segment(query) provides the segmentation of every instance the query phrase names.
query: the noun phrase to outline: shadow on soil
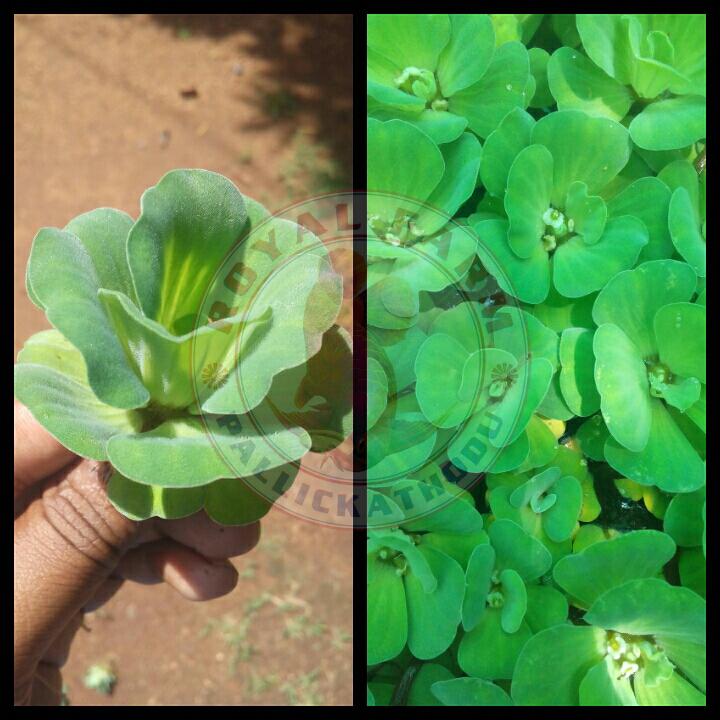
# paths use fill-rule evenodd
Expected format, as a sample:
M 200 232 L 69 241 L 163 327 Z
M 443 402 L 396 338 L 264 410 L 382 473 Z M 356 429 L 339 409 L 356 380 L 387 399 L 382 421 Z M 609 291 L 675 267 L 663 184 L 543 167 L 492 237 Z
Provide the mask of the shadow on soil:
M 151 14 L 153 21 L 170 29 L 176 36 L 189 38 L 200 34 L 215 38 L 237 34 L 239 38 L 238 51 L 264 60 L 265 70 L 257 77 L 249 78 L 238 98 L 251 103 L 258 109 L 257 116 L 239 125 L 237 130 L 262 129 L 271 126 L 285 133 L 288 142 L 297 142 L 297 116 L 310 116 L 316 131 L 315 144 L 326 147 L 333 157 L 333 169 L 320 178 L 316 190 L 348 189 L 352 178 L 352 42 L 352 15 L 214 14 L 203 15 L 185 14 Z M 238 62 L 237 72 L 242 75 L 242 65 Z

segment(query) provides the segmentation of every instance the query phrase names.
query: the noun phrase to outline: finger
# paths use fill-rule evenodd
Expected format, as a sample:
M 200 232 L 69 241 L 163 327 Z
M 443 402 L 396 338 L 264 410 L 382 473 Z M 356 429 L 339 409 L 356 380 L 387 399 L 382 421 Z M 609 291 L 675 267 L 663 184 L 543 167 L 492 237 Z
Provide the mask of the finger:
M 147 584 L 165 582 L 187 599 L 196 601 L 213 599 L 231 592 L 236 586 L 238 577 L 236 569 L 226 560 L 209 560 L 193 550 L 176 542 L 167 539 L 143 545 L 130 551 L 124 556 L 115 573 L 124 579 Z
M 222 559 L 242 555 L 253 549 L 257 544 L 260 538 L 260 522 L 242 526 L 225 526 L 217 524 L 202 511 L 189 517 L 176 520 L 156 520 L 154 524 L 156 529 L 163 535 L 191 548 L 207 558 L 214 559 Z
M 243 526 L 222 526 L 211 520 L 204 512 L 200 512 L 186 518 L 170 520 L 155 518 L 149 521 L 141 523 L 139 531 L 133 540 L 133 547 L 165 538 L 173 539 L 192 548 L 209 558 L 219 559 L 243 555 L 253 549 L 260 540 L 260 522 L 253 523 Z
M 58 471 L 75 460 L 77 456 L 62 445 L 41 426 L 26 407 L 16 400 L 14 404 L 14 496 L 16 497 L 34 483 Z
M 14 653 L 16 681 L 21 682 L 31 677 L 37 664 L 63 630 L 90 600 L 113 571 L 136 530 L 137 524 L 119 514 L 108 501 L 102 476 L 105 465 L 86 460 L 58 474 L 57 482 L 32 503 L 14 524 L 14 610 L 15 614 Z
M 83 611 L 87 613 L 95 611 L 109 601 L 118 591 L 124 583 L 123 579 L 119 577 L 110 577 L 99 587 L 95 594 L 84 607 Z
M 29 704 L 33 706 L 59 706 L 62 700 L 62 678 L 59 668 L 53 664 L 40 663 L 33 680 L 32 688 L 32 692 Z
M 59 668 L 63 666 L 67 660 L 72 642 L 79 629 L 83 626 L 83 613 L 77 613 L 67 624 L 57 636 L 47 650 L 42 658 L 42 662 L 46 664 L 54 665 Z

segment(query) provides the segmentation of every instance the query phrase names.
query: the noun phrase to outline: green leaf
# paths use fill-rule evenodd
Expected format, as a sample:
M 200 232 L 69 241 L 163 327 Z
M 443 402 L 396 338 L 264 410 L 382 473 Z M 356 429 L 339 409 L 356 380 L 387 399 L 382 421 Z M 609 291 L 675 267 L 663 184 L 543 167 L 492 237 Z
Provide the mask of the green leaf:
M 402 119 L 410 123 L 430 137 L 436 144 L 450 143 L 458 139 L 467 128 L 467 119 L 445 111 L 437 111 L 430 108 L 425 108 L 416 115 L 403 115 Z M 372 117 L 381 120 L 391 120 L 394 116 L 394 112 L 379 110 L 374 110 L 368 114 Z M 401 93 L 406 97 L 410 98 L 411 96 Z
M 262 317 L 270 310 L 273 314 L 269 324 L 251 336 L 249 349 L 231 371 L 227 381 L 209 395 L 202 405 L 203 411 L 214 414 L 241 413 L 254 409 L 269 392 L 274 377 L 283 371 L 301 365 L 321 350 L 324 335 L 332 326 L 342 301 L 342 280 L 326 259 L 310 251 L 297 256 L 277 269 L 264 282 L 254 297 L 251 311 L 253 316 Z M 281 307 L 283 312 L 274 312 Z
M 480 532 L 483 526 L 482 517 L 477 511 L 472 503 L 458 498 L 454 493 L 442 490 L 427 483 L 406 480 L 395 482 L 392 487 L 392 493 L 399 494 L 409 486 L 423 496 L 423 515 L 418 517 L 417 509 L 413 517 L 403 524 L 403 529 L 409 532 L 451 532 L 455 534 L 469 534 L 473 535 Z
M 457 561 L 463 568 L 467 568 L 470 556 L 478 545 L 483 545 L 488 543 L 488 537 L 486 531 L 482 530 L 478 532 L 470 534 L 458 534 L 450 532 L 435 532 L 426 534 L 423 538 L 423 544 L 434 548 L 447 555 Z
M 93 392 L 103 402 L 118 408 L 131 409 L 146 405 L 149 394 L 131 367 L 97 296 L 103 280 L 96 268 L 96 261 L 90 253 L 100 247 L 95 243 L 85 243 L 73 233 L 45 227 L 34 238 L 29 260 L 27 276 L 34 295 L 44 308 L 49 321 L 82 353 L 87 368 L 88 380 Z M 121 238 L 109 236 L 108 245 L 121 242 Z M 108 272 L 108 260 L 103 260 L 100 265 L 101 271 Z
M 560 293 L 569 297 L 579 297 L 601 289 L 617 273 L 634 265 L 643 247 L 647 244 L 648 238 L 647 231 L 641 221 L 629 216 L 609 219 L 602 236 L 596 244 L 588 245 L 581 236 L 575 236 L 558 248 L 553 259 L 553 283 Z
M 568 328 L 562 333 L 560 341 L 560 387 L 566 402 L 575 415 L 586 417 L 594 413 L 600 408 L 600 397 L 596 388 L 594 378 L 594 362 L 593 345 L 594 331 L 582 328 Z
M 155 403 L 167 408 L 184 408 L 202 400 L 201 393 L 209 393 L 202 385 L 209 384 L 210 389 L 216 381 L 221 383 L 235 365 L 240 354 L 246 352 L 262 334 L 270 320 L 271 311 L 243 320 L 239 315 L 231 319 L 223 330 L 207 326 L 181 336 L 173 335 L 158 323 L 146 317 L 126 296 L 114 291 L 99 289 L 98 297 L 129 360 Z M 208 372 L 212 368 L 217 368 L 217 375 Z M 173 373 L 169 375 L 168 368 L 173 368 Z
M 693 206 L 691 197 L 686 187 L 677 187 L 670 198 L 668 219 L 669 231 L 674 245 L 678 252 L 696 272 L 699 277 L 706 277 L 706 244 L 699 225 L 696 208 Z
M 633 452 L 617 443 L 612 438 L 607 441 L 605 448 L 605 456 L 608 463 L 621 474 L 643 485 L 654 485 L 667 492 L 693 492 L 705 484 L 705 466 L 695 449 L 660 400 L 654 399 L 651 403 L 651 428 L 646 447 L 641 452 Z
M 300 428 L 287 429 L 268 406 L 259 406 L 251 416 L 207 416 L 202 419 L 185 416 L 165 420 L 152 430 L 135 434 L 116 434 L 107 442 L 107 454 L 112 464 L 120 473 L 137 482 L 164 487 L 196 487 L 224 477 L 252 475 L 300 458 L 309 450 L 311 442 L 309 435 Z
M 273 468 L 269 468 L 254 476 L 243 478 L 226 478 L 215 481 L 204 488 L 205 492 L 204 508 L 209 517 L 217 523 L 225 525 L 243 525 L 257 521 L 267 514 L 275 501 L 290 488 L 298 472 L 297 464 L 292 463 Z
M 432 689 L 436 684 L 452 680 L 454 677 L 453 673 L 444 666 L 437 663 L 424 663 L 417 672 L 408 692 L 407 701 L 407 706 L 441 706 L 442 704 L 433 694 Z
M 706 651 L 705 642 L 698 644 L 672 638 L 663 637 L 663 649 L 668 658 L 681 670 L 688 679 L 705 693 L 706 687 Z
M 597 598 L 584 618 L 589 624 L 606 629 L 611 629 L 621 633 L 656 636 L 662 644 L 663 637 L 702 644 L 705 640 L 705 601 L 691 590 L 671 585 L 664 581 L 652 578 L 645 578 L 630 581 L 607 591 Z
M 422 467 L 434 449 L 437 437 L 435 428 L 426 421 L 421 412 L 409 413 L 397 412 L 397 403 L 391 402 L 388 409 L 372 429 L 368 442 L 368 480 L 372 482 L 381 481 L 406 475 Z
M 420 209 L 416 216 L 416 222 L 426 236 L 442 229 L 458 209 L 472 194 L 475 189 L 481 160 L 482 148 L 476 137 L 469 133 L 464 133 L 453 142 L 442 145 L 441 150 L 445 166 L 445 173 L 441 181 L 427 199 L 427 206 Z
M 142 419 L 137 411 L 120 409 L 101 402 L 88 385 L 86 370 L 82 355 L 56 330 L 40 332 L 29 339 L 18 357 L 18 363 L 15 367 L 15 394 L 18 400 L 28 407 L 33 416 L 63 445 L 78 455 L 99 460 L 107 460 L 106 443 L 114 435 L 136 432 L 141 427 Z
M 605 633 L 597 628 L 568 625 L 558 625 L 542 631 L 532 637 L 525 646 L 518 659 L 512 683 L 511 695 L 516 705 L 535 706 L 575 706 L 579 704 L 579 692 L 580 684 L 590 668 L 601 662 L 605 653 L 604 641 Z
M 494 31 L 490 18 L 483 14 L 450 14 L 451 34 L 450 41 L 444 49 L 438 61 L 437 75 L 444 98 L 449 98 L 480 80 L 488 69 L 494 53 Z
M 74 234 L 79 239 L 91 258 L 98 278 L 100 287 L 122 293 L 133 302 L 138 302 L 126 254 L 126 239 L 133 225 L 132 217 L 123 212 L 108 208 L 99 208 L 76 217 L 67 224 L 63 231 Z
M 367 614 L 368 629 L 367 634 L 367 664 L 371 665 L 387 661 L 397 656 L 406 644 L 408 628 L 407 610 L 404 585 L 394 566 L 377 561 L 372 576 L 367 585 L 367 597 L 368 601 Z
M 228 179 L 216 173 L 203 170 L 175 170 L 165 174 L 158 184 L 142 194 L 141 213 L 127 238 L 127 257 L 142 310 L 146 316 L 158 322 L 175 335 L 192 330 L 204 296 L 228 252 L 240 235 L 248 220 L 248 214 L 243 197 Z
M 430 659 L 436 657 L 450 646 L 455 636 L 461 617 L 462 596 L 464 592 L 465 578 L 463 570 L 455 560 L 432 548 L 420 546 L 419 550 L 424 556 L 437 580 L 437 588 L 428 594 L 411 572 L 405 579 L 408 613 L 408 646 L 414 656 L 420 659 Z
M 503 629 L 501 621 L 502 610 L 488 607 L 476 627 L 461 638 L 457 653 L 457 662 L 466 674 L 488 680 L 508 680 L 513 677 L 513 671 L 519 654 L 531 636 L 531 631 L 524 622 L 515 633 L 508 633 Z
M 552 626 L 566 623 L 568 615 L 568 603 L 564 594 L 551 586 L 546 585 L 529 584 L 527 588 L 527 609 L 525 620 L 531 629 L 535 633 Z
M 388 385 L 388 380 L 381 364 L 370 356 L 367 361 L 367 430 L 371 429 L 383 413 L 387 405 Z
M 632 105 L 633 97 L 629 89 L 615 80 L 600 68 L 589 61 L 580 51 L 566 47 L 561 47 L 553 53 L 548 64 L 548 79 L 550 90 L 557 103 L 559 110 L 582 110 L 590 115 L 605 117 L 617 121 L 622 120 Z
M 553 207 L 562 207 L 571 184 L 575 181 L 585 182 L 590 193 L 596 194 L 612 180 L 626 165 L 630 156 L 631 145 L 627 129 L 613 120 L 590 116 L 575 110 L 562 110 L 545 116 L 535 124 L 531 137 L 532 143 L 544 145 L 549 151 L 553 160 L 553 190 L 551 200 Z
M 509 172 L 512 164 L 519 152 L 529 144 L 531 131 L 535 121 L 523 108 L 518 107 L 512 109 L 502 120 L 496 129 L 488 135 L 483 148 L 483 155 L 480 170 L 480 177 L 488 192 L 498 197 L 502 197 L 505 192 Z
M 558 447 L 557 440 L 548 426 L 538 415 L 533 415 L 525 430 L 529 447 L 529 452 L 523 464 L 519 470 L 522 471 L 530 470 L 548 464 L 554 455 Z
M 340 445 L 352 431 L 352 383 L 353 361 L 350 334 L 343 328 L 334 326 L 323 335 L 321 349 L 305 363 L 284 371 L 275 376 L 267 396 L 269 402 L 273 403 L 277 412 L 288 426 L 300 426 L 309 433 L 312 441 L 311 451 L 318 453 L 326 452 Z
M 403 555 L 407 563 L 407 568 L 417 582 L 424 593 L 433 593 L 437 588 L 437 578 L 423 553 L 413 543 L 410 538 L 403 533 L 392 530 L 388 532 L 381 532 L 376 538 L 372 538 L 368 544 L 368 550 L 375 547 L 394 550 Z
M 605 542 L 595 543 L 577 554 L 569 555 L 558 561 L 553 570 L 554 579 L 567 593 L 586 607 L 590 607 L 596 599 L 606 591 L 635 579 L 653 577 L 662 571 L 664 565 L 671 560 L 675 553 L 676 547 L 671 538 L 664 533 L 649 529 L 633 531 L 616 537 Z
M 688 265 L 674 260 L 658 260 L 644 263 L 633 270 L 621 272 L 611 279 L 598 295 L 593 310 L 593 318 L 596 324 L 612 323 L 618 326 L 636 346 L 641 358 L 649 358 L 658 352 L 653 327 L 655 314 L 659 308 L 668 303 L 689 301 L 694 294 L 697 280 L 696 275 Z
M 652 399 L 650 395 L 646 368 L 638 348 L 617 325 L 603 324 L 597 329 L 593 342 L 593 346 L 596 359 L 595 372 L 595 380 L 601 400 L 602 415 L 610 434 L 621 444 L 633 452 L 643 450 L 647 445 L 651 427 Z M 628 408 L 632 408 L 632 412 L 628 412 Z
M 624 85 L 630 84 L 633 78 L 633 62 L 631 54 L 627 27 L 623 16 L 619 14 L 576 14 L 577 29 L 584 48 L 591 60 L 609 75 Z
M 528 146 L 517 155 L 509 171 L 504 205 L 509 219 L 508 242 L 514 253 L 520 258 L 527 259 L 533 255 L 545 230 L 543 215 L 551 205 L 553 166 L 553 158 L 546 148 L 538 144 Z
M 205 492 L 203 487 L 186 489 L 163 488 L 134 482 L 115 472 L 110 478 L 107 488 L 108 498 L 115 507 L 127 517 L 137 520 L 143 520 L 153 517 L 160 517 L 166 519 L 172 519 L 186 517 L 203 508 Z
M 553 368 L 550 362 L 544 358 L 540 357 L 531 360 L 519 368 L 517 379 L 509 388 L 500 401 L 493 405 L 492 412 L 492 418 L 495 424 L 496 431 L 490 434 L 489 440 L 495 447 L 505 448 L 517 439 L 526 427 L 534 413 L 546 395 L 553 375 Z
M 705 124 L 706 106 L 704 97 L 696 96 L 684 96 L 654 102 L 644 108 L 642 112 L 634 118 L 630 124 L 629 129 L 633 142 L 641 148 L 656 151 L 670 150 L 685 147 L 705 138 L 706 129 Z
M 462 625 L 466 631 L 471 630 L 477 625 L 486 608 L 487 595 L 491 586 L 491 579 L 495 566 L 495 552 L 491 544 L 481 544 L 474 549 L 469 559 L 466 572 L 466 584 L 462 608 Z
M 30 336 L 25 342 L 17 357 L 18 363 L 38 365 L 52 370 L 70 380 L 74 381 L 84 387 L 88 387 L 87 369 L 81 353 L 56 329 L 40 331 Z M 138 414 L 127 412 L 128 416 Z
M 569 539 L 576 528 L 581 511 L 583 499 L 583 492 L 579 481 L 574 476 L 563 476 L 557 480 L 553 487 L 553 492 L 558 500 L 543 513 L 543 529 L 553 542 L 560 543 Z
M 497 48 L 487 70 L 480 81 L 454 94 L 449 100 L 449 111 L 453 113 L 467 118 L 470 129 L 482 138 L 486 138 L 500 123 L 510 110 L 516 107 L 524 108 L 527 104 L 526 99 L 526 87 L 530 73 L 528 52 L 522 44 L 515 42 L 509 42 Z
M 680 578 L 682 585 L 694 591 L 705 599 L 707 592 L 706 563 L 704 553 L 702 547 L 700 547 L 680 551 L 678 565 Z
M 575 182 L 570 185 L 565 205 L 566 215 L 574 222 L 574 232 L 581 237 L 586 244 L 592 245 L 602 238 L 607 217 L 607 208 L 602 198 L 598 196 L 588 196 L 587 187 L 583 182 Z
M 511 634 L 519 630 L 524 619 L 527 608 L 527 594 L 524 581 L 516 571 L 508 568 L 502 571 L 499 577 L 504 598 L 504 602 L 501 613 L 501 625 L 504 631 Z
M 547 108 L 554 104 L 554 99 L 548 84 L 549 79 L 548 74 L 548 63 L 550 59 L 549 53 L 544 49 L 537 47 L 533 47 L 528 50 L 531 73 L 535 80 L 536 86 L 535 92 L 530 100 L 529 107 L 538 108 Z
M 595 325 L 592 319 L 592 306 L 596 297 L 592 295 L 577 299 L 569 299 L 559 294 L 555 288 L 551 288 L 547 298 L 543 303 L 527 309 L 545 325 L 558 333 L 569 327 L 578 327 L 594 329 Z
M 368 157 L 373 157 L 373 162 L 368 164 L 367 186 L 370 192 L 385 193 L 412 198 L 422 201 L 427 199 L 443 177 L 445 166 L 442 154 L 436 144 L 424 133 L 412 125 L 401 120 L 392 120 L 384 122 L 368 118 L 367 127 Z M 368 210 L 379 214 L 390 220 L 394 219 L 397 202 L 395 197 L 385 198 L 373 197 Z
M 677 495 L 671 500 L 663 519 L 665 532 L 669 534 L 680 547 L 694 547 L 702 545 L 704 528 L 704 523 L 702 514 L 705 501 L 705 488 L 695 492 Z
M 705 696 L 675 672 L 667 679 L 656 685 L 650 683 L 645 680 L 645 671 L 641 670 L 637 674 L 634 684 L 638 705 L 649 706 L 706 706 Z
M 575 435 L 575 439 L 583 453 L 593 460 L 600 462 L 604 461 L 604 455 L 605 443 L 610 436 L 601 414 L 598 414 L 591 417 L 579 427 Z
M 537 507 L 536 501 L 549 493 L 562 474 L 560 468 L 556 467 L 551 467 L 532 477 L 532 478 L 515 489 L 510 497 L 510 502 L 514 507 L 519 508 L 528 505 L 532 506 L 533 512 L 540 513 L 552 505 L 557 500 L 557 496 L 553 495 L 548 495 L 546 499 L 552 498 L 552 503 L 543 504 L 541 507 Z
M 386 14 L 368 14 L 367 23 L 367 38 L 368 46 L 388 59 L 401 69 L 411 66 L 432 70 L 436 69 L 440 55 L 450 39 L 451 27 L 449 16 L 445 15 L 407 14 Z
M 439 427 L 451 428 L 456 426 L 483 406 L 484 398 L 481 399 L 479 383 L 488 362 L 498 362 L 493 359 L 484 360 L 485 356 L 494 351 L 478 351 L 469 355 L 464 347 L 450 336 L 440 333 L 429 336 L 419 350 L 415 363 L 417 379 L 416 391 L 418 403 L 428 420 Z
M 493 683 L 477 678 L 464 677 L 435 683 L 432 687 L 433 694 L 446 706 L 508 706 L 512 705 L 511 699 L 503 689 Z
M 548 296 L 550 289 L 550 264 L 547 253 L 538 241 L 531 257 L 525 260 L 518 258 L 510 248 L 507 237 L 508 225 L 507 220 L 485 220 L 472 225 L 479 237 L 477 253 L 488 272 L 495 277 L 500 287 L 506 292 L 524 302 L 534 304 L 543 302 Z
M 579 705 L 584 706 L 638 706 L 629 678 L 617 679 L 617 672 L 611 657 L 608 655 L 603 662 L 590 668 L 580 684 L 579 691 Z
M 532 581 L 544 575 L 551 567 L 552 559 L 547 549 L 537 540 L 525 532 L 522 527 L 510 520 L 502 519 L 497 519 L 490 526 L 488 530 L 490 541 L 496 553 L 496 568 L 501 571 L 508 568 L 514 570 L 526 581 Z
M 400 524 L 405 516 L 395 502 L 382 493 L 369 488 L 366 490 L 367 496 L 367 517 L 368 527 L 383 527 Z
M 632 216 L 642 221 L 648 232 L 648 244 L 640 251 L 640 262 L 668 258 L 674 253 L 668 225 L 668 211 L 671 193 L 665 183 L 655 177 L 644 177 L 636 180 L 610 199 L 607 206 L 609 217 L 613 218 L 628 215 Z

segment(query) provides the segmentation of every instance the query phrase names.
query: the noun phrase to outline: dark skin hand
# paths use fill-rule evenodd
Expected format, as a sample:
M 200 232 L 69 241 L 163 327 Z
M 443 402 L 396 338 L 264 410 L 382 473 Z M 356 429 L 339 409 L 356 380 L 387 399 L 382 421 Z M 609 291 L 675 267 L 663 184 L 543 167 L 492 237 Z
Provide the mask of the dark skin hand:
M 164 582 L 189 600 L 210 600 L 233 591 L 239 575 L 228 559 L 248 552 L 259 542 L 260 523 L 239 527 L 218 526 L 202 512 L 184 519 L 170 521 L 155 519 L 139 522 L 129 520 L 116 511 L 107 498 L 105 486 L 109 470 L 108 464 L 79 458 L 52 438 L 21 404 L 15 403 L 14 432 L 14 679 L 15 703 L 26 705 L 59 705 L 61 698 L 61 668 L 67 658 L 73 638 L 81 626 L 84 613 L 96 609 L 112 597 L 126 579 L 151 585 Z

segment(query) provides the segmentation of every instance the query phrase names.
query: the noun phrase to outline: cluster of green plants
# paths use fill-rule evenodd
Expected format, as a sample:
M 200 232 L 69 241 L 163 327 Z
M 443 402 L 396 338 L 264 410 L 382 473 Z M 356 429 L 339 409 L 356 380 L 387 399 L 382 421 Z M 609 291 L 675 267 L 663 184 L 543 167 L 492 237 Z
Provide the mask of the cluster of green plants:
M 369 705 L 705 705 L 705 278 L 705 15 L 369 15 L 367 59 L 368 300 L 367 699 Z
M 15 367 L 15 394 L 41 424 L 66 447 L 83 457 L 110 462 L 112 469 L 107 496 L 120 511 L 133 519 L 183 517 L 203 510 L 218 523 L 240 525 L 258 520 L 293 483 L 300 458 L 309 451 L 323 452 L 340 443 L 349 432 L 351 420 L 350 383 L 343 381 L 351 364 L 349 336 L 334 323 L 342 301 L 342 279 L 332 268 L 326 247 L 312 232 L 288 220 L 273 217 L 257 202 L 242 195 L 230 180 L 210 170 L 173 170 L 143 194 L 138 220 L 118 210 L 103 207 L 80 215 L 61 228 L 42 228 L 33 240 L 25 281 L 29 298 L 43 311 L 52 327 L 27 339 Z

